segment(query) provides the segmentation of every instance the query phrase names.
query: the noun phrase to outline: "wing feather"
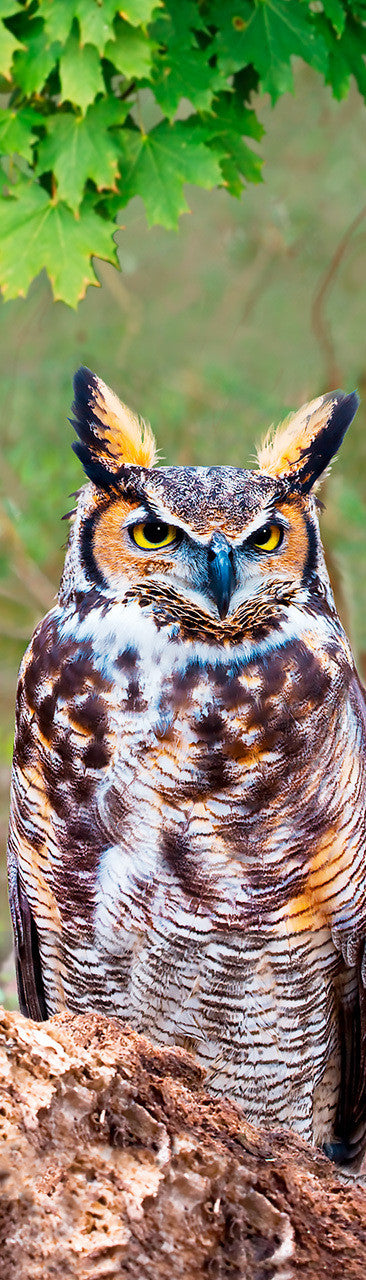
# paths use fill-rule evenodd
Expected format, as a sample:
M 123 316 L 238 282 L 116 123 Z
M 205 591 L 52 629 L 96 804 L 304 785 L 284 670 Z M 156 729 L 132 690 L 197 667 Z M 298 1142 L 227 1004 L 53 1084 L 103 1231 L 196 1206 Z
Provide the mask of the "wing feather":
M 348 935 L 336 927 L 333 933 L 335 941 L 339 940 L 345 962 L 339 990 L 338 1012 L 341 1054 L 341 1081 L 336 1122 L 336 1132 L 340 1142 L 334 1144 L 333 1157 L 341 1163 L 356 1163 L 364 1150 L 366 1127 L 366 931 L 365 927 L 366 911 L 366 816 L 361 814 L 361 840 L 363 837 L 363 875 L 362 882 L 363 898 L 360 922 Z M 360 758 L 366 754 L 366 712 L 365 691 L 356 673 L 350 687 L 350 702 L 357 722 L 360 741 Z M 348 980 L 352 968 L 354 972 L 355 981 L 351 984 Z
M 20 1010 L 27 1017 L 37 1021 L 47 1020 L 48 1014 L 44 988 L 37 927 L 31 910 L 27 896 L 21 886 L 17 875 L 11 898 L 11 912 L 14 926 L 17 985 Z

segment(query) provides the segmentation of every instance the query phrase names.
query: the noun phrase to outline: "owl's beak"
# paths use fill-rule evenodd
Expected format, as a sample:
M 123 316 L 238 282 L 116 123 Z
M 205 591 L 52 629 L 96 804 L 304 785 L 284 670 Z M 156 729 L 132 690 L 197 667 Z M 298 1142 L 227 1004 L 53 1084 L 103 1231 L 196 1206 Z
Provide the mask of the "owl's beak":
M 217 605 L 218 611 L 221 619 L 225 618 L 227 614 L 231 597 L 235 583 L 235 573 L 233 565 L 233 550 L 224 535 L 218 532 L 213 535 L 208 551 L 208 574 L 210 586 Z

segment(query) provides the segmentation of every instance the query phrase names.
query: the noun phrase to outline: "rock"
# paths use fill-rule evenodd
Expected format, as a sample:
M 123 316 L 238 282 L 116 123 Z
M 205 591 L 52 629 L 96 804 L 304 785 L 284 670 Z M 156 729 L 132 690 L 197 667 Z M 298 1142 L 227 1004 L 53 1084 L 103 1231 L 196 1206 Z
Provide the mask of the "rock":
M 4 1280 L 103 1280 L 117 1276 L 135 1280 L 181 1280 L 315 1280 L 365 1280 L 366 1191 L 355 1183 L 343 1183 L 326 1157 L 288 1132 L 253 1129 L 238 1105 L 205 1093 L 203 1072 L 183 1050 L 157 1047 L 117 1022 L 98 1015 L 75 1016 L 66 1012 L 43 1024 L 33 1024 L 19 1014 L 0 1011 L 0 1273 Z

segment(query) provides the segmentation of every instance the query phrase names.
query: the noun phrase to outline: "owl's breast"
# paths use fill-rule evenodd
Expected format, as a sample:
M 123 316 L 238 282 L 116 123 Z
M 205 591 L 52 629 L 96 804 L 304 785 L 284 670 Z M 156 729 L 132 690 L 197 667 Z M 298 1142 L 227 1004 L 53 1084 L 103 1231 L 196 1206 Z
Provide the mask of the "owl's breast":
M 114 759 L 113 780 L 109 770 L 100 794 L 100 811 L 111 833 L 112 843 L 101 860 L 100 883 L 113 882 L 113 898 L 120 900 L 120 924 L 124 918 L 127 936 L 135 919 L 149 926 L 155 918 L 191 918 L 193 909 L 198 927 L 273 928 L 273 921 L 303 892 L 313 854 L 329 831 L 338 804 L 329 764 L 334 745 L 335 707 L 329 704 L 325 718 L 324 706 L 332 688 L 332 674 L 325 664 L 321 667 L 312 653 L 278 652 L 265 664 L 247 666 L 240 658 L 198 659 L 186 645 L 168 645 L 151 656 L 142 648 L 128 646 L 119 656 L 115 716 L 118 745 Z M 338 753 L 332 766 L 335 780 Z

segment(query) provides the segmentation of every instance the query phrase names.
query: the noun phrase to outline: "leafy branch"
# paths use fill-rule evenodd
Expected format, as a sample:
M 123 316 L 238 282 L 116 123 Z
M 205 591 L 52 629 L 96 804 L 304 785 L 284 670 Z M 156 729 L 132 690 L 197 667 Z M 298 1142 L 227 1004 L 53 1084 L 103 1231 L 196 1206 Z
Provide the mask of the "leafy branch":
M 192 183 L 208 189 L 221 185 L 238 198 L 247 183 L 261 181 L 261 159 L 255 147 L 264 132 L 251 103 L 253 92 L 268 92 L 274 104 L 282 93 L 293 90 L 293 57 L 301 58 L 323 76 L 338 99 L 346 95 L 352 75 L 366 97 L 366 4 L 358 0 L 215 0 L 116 0 L 0 0 L 0 88 L 7 104 L 0 109 L 0 147 L 2 180 L 0 188 L 0 283 L 5 299 L 26 293 L 32 279 L 45 267 L 56 297 L 75 307 L 90 283 L 97 284 L 92 256 L 118 264 L 114 235 L 120 210 L 137 194 L 144 200 L 148 223 L 175 229 L 180 215 L 189 209 L 184 186 Z

